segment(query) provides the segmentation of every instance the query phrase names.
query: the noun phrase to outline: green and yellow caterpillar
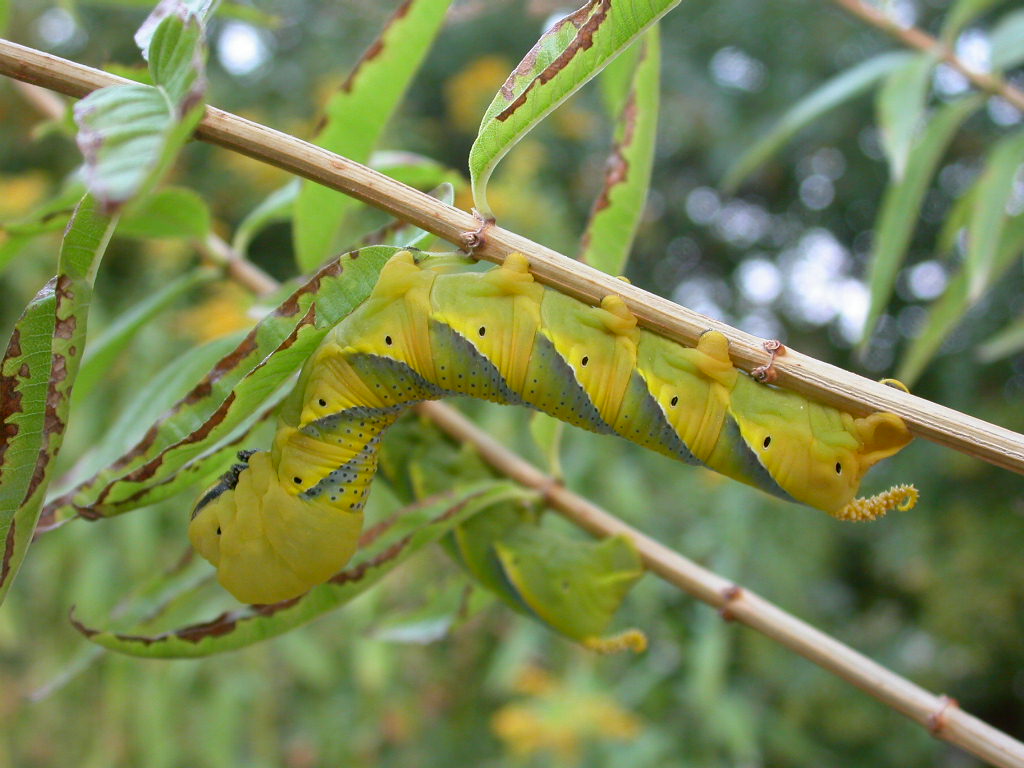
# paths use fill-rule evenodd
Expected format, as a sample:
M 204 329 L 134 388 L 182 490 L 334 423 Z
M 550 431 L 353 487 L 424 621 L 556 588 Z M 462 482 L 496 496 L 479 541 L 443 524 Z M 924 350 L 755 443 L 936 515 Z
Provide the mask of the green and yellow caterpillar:
M 867 499 L 855 497 L 862 478 L 871 466 L 901 449 L 912 439 L 902 419 L 889 412 L 859 418 L 792 393 L 758 383 L 731 365 L 726 337 L 716 331 L 705 333 L 693 349 L 638 328 L 636 319 L 619 297 L 609 296 L 595 308 L 534 282 L 524 255 L 511 254 L 502 266 L 481 272 L 451 262 L 402 251 L 387 261 L 369 298 L 330 331 L 306 365 L 283 408 L 272 450 L 250 453 L 198 501 L 188 533 L 195 548 L 218 569 L 219 583 L 244 603 L 269 603 L 295 597 L 338 572 L 354 553 L 360 535 L 364 502 L 375 472 L 381 434 L 413 403 L 459 393 L 501 403 L 527 405 L 594 432 L 612 433 L 684 462 L 704 466 L 782 498 L 821 509 L 843 520 L 873 519 L 893 507 L 908 508 L 916 501 L 916 489 L 902 485 Z

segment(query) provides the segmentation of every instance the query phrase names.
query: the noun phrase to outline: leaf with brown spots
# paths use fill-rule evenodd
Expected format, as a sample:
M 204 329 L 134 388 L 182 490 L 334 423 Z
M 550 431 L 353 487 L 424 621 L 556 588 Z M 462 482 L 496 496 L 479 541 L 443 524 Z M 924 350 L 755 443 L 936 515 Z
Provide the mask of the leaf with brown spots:
M 594 204 L 582 238 L 579 259 L 609 274 L 619 275 L 624 273 L 636 231 L 639 226 L 647 199 L 657 131 L 659 99 L 660 52 L 658 29 L 655 25 L 633 45 L 627 55 L 619 58 L 605 71 L 605 93 L 609 111 L 616 120 L 612 151 L 607 159 L 602 190 Z
M 363 55 L 341 87 L 330 97 L 313 141 L 320 146 L 358 162 L 366 162 L 387 123 L 400 103 L 441 27 L 451 0 L 405 0 L 393 14 L 382 32 Z M 303 181 L 294 206 L 293 232 L 296 258 L 300 270 L 308 271 L 322 264 L 336 249 L 336 241 L 343 219 L 356 203 L 354 199 L 310 181 Z
M 446 492 L 412 505 L 364 534 L 359 551 L 350 565 L 327 582 L 316 587 L 301 597 L 273 605 L 251 606 L 223 613 L 212 620 L 150 636 L 113 632 L 91 628 L 72 617 L 73 625 L 91 641 L 111 650 L 137 656 L 168 658 L 199 657 L 241 648 L 287 632 L 347 603 L 371 587 L 417 552 L 439 539 L 456 526 L 497 504 L 528 497 L 530 493 L 507 481 L 485 481 L 459 490 Z
M 499 90 L 484 115 L 479 133 L 470 151 L 469 163 L 475 207 L 483 216 L 493 216 L 486 199 L 486 186 L 496 166 L 509 150 L 548 115 L 633 43 L 643 32 L 677 4 L 680 0 L 591 0 L 586 5 L 553 25 L 526 55 Z
M 33 533 L 65 431 L 71 392 L 84 346 L 88 308 L 96 269 L 114 228 L 115 221 L 98 213 L 95 199 L 86 196 L 75 211 L 63 240 L 57 274 L 29 304 L 14 330 L 0 368 L 0 544 L 0 602 L 6 594 L 23 559 Z
M 399 248 L 380 246 L 362 249 L 357 260 L 353 254 L 327 265 L 263 319 L 241 341 L 146 431 L 139 441 L 104 468 L 82 482 L 46 509 L 46 522 L 49 527 L 76 513 L 91 517 L 103 517 L 122 513 L 145 505 L 149 489 L 166 484 L 175 473 L 234 437 L 303 363 L 330 329 L 368 296 L 383 265 Z

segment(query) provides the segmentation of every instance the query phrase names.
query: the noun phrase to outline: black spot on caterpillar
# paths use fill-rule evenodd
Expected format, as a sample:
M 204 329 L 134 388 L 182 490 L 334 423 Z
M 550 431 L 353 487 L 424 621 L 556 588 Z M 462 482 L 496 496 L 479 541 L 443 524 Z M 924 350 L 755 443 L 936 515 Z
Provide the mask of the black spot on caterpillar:
M 500 403 L 525 404 L 587 430 L 618 435 L 684 462 L 702 465 L 787 500 L 803 503 L 847 520 L 871 519 L 896 506 L 907 509 L 917 499 L 914 488 L 901 486 L 866 500 L 854 498 L 868 468 L 903 448 L 911 438 L 901 418 L 886 412 L 859 418 L 787 391 L 758 384 L 731 365 L 726 337 L 716 332 L 705 333 L 693 349 L 638 328 L 635 318 L 620 298 L 611 295 L 594 308 L 534 282 L 523 255 L 511 254 L 502 266 L 485 272 L 443 270 L 416 263 L 410 252 L 399 252 L 385 265 L 369 298 L 329 332 L 309 361 L 285 406 L 272 450 L 247 456 L 247 466 L 236 465 L 198 504 L 188 533 L 197 550 L 217 567 L 220 582 L 242 602 L 269 603 L 294 597 L 335 574 L 352 556 L 359 538 L 365 495 L 375 472 L 380 435 L 414 402 L 463 393 Z

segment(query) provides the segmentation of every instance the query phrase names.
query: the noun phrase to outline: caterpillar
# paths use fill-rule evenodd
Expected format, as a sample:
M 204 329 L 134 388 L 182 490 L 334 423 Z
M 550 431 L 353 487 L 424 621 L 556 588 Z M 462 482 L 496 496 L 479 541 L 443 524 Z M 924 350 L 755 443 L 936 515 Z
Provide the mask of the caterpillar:
M 731 364 L 726 336 L 716 331 L 705 332 L 695 347 L 685 347 L 640 327 L 620 296 L 607 296 L 598 307 L 588 305 L 535 282 L 523 254 L 510 254 L 500 267 L 473 272 L 470 259 L 458 262 L 400 251 L 385 264 L 369 297 L 329 332 L 303 368 L 294 389 L 283 404 L 271 450 L 248 453 L 195 506 L 188 534 L 196 550 L 217 568 L 219 582 L 243 603 L 271 603 L 295 597 L 338 572 L 353 554 L 361 531 L 363 506 L 375 471 L 382 432 L 414 403 L 460 393 L 500 403 L 526 405 L 593 432 L 614 434 L 686 463 L 704 466 L 781 498 L 823 510 L 842 520 L 873 519 L 893 507 L 910 508 L 918 496 L 913 486 L 899 486 L 870 498 L 855 498 L 863 476 L 875 463 L 901 450 L 912 438 L 900 417 L 883 411 L 859 418 L 791 392 L 758 383 Z

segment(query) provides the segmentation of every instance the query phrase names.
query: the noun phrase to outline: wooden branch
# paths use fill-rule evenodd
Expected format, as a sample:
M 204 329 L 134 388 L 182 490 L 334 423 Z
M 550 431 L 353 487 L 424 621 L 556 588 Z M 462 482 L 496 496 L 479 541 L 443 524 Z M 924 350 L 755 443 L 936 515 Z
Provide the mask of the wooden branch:
M 932 694 L 787 612 L 765 599 L 686 558 L 635 529 L 565 487 L 494 440 L 453 408 L 434 402 L 420 403 L 416 408 L 458 441 L 471 444 L 488 463 L 503 475 L 542 493 L 549 505 L 578 526 L 598 537 L 624 534 L 634 542 L 648 570 L 687 593 L 718 609 L 725 618 L 744 623 L 856 686 L 925 727 L 936 737 L 951 742 L 998 766 L 1021 768 L 1024 764 L 1024 745 L 959 708 L 951 698 Z
M 564 487 L 486 435 L 449 406 L 431 401 L 416 408 L 456 439 L 471 444 L 497 471 L 543 494 L 547 503 L 576 525 L 597 536 L 627 535 L 635 544 L 647 568 L 671 584 L 718 609 L 725 619 L 741 621 L 857 686 L 929 729 L 936 736 L 1004 768 L 1024 768 L 1024 745 L 961 710 L 951 698 L 931 694 L 747 590 L 702 567 L 629 526 Z M 397 189 L 410 209 L 384 198 L 378 206 L 453 241 L 476 224 L 472 218 L 364 168 L 289 137 L 210 108 L 200 136 L 297 173 L 306 167 L 298 161 L 305 152 L 320 153 L 336 168 L 364 179 L 378 177 L 383 186 L 378 190 L 352 182 L 361 199 L 373 203 L 376 195 Z M 117 82 L 117 78 L 57 59 L 57 65 L 45 73 L 12 63 L 9 57 L 21 48 L 0 39 L 0 72 L 51 87 L 74 96 L 81 96 L 92 89 Z M 273 292 L 278 283 L 230 249 L 230 245 L 213 235 L 198 245 L 208 258 L 225 266 L 230 278 L 259 294 Z M 499 261 L 502 251 L 493 247 L 495 232 L 529 255 L 539 252 L 565 258 L 498 228 L 487 232 L 490 247 L 483 249 Z M 421 203 L 428 202 L 441 211 L 437 222 L 423 218 Z M 327 174 L 331 186 L 345 191 L 348 176 Z M 574 272 L 555 262 L 552 284 Z M 311 168 L 301 174 L 319 181 L 322 174 Z M 600 291 L 607 279 L 601 275 L 593 284 Z M 645 306 L 649 296 L 640 292 L 640 306 Z M 56 59 L 24 48 L 44 60 Z M 52 111 L 53 105 L 42 104 L 42 111 Z M 79 79 L 61 77 L 76 72 Z M 260 143 L 263 138 L 272 139 L 265 147 Z M 665 327 L 674 326 L 671 315 Z
M 1020 111 L 1024 113 L 1024 92 L 999 76 L 979 71 L 967 66 L 954 52 L 949 46 L 916 27 L 901 25 L 881 11 L 859 0 L 831 0 L 852 15 L 892 36 L 908 47 L 934 54 L 981 90 L 1004 99 Z
M 291 136 L 209 106 L 196 134 L 198 138 L 236 151 L 340 191 L 457 244 L 481 225 L 473 216 L 355 162 Z M 777 383 L 857 415 L 886 410 L 901 416 L 914 434 L 1024 475 L 1024 436 L 854 374 L 786 348 L 776 359 Z M 691 347 L 705 330 L 716 329 L 728 336 L 732 361 L 748 372 L 768 361 L 762 340 L 633 286 L 497 226 L 488 227 L 474 255 L 500 263 L 509 252 L 520 251 L 528 256 L 532 271 L 540 281 L 594 305 L 609 293 L 621 295 L 644 327 Z M 97 88 L 130 82 L 116 76 L 0 39 L 0 73 L 80 98 Z

